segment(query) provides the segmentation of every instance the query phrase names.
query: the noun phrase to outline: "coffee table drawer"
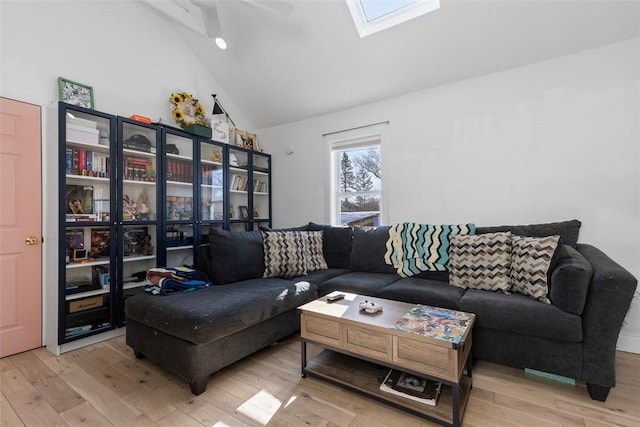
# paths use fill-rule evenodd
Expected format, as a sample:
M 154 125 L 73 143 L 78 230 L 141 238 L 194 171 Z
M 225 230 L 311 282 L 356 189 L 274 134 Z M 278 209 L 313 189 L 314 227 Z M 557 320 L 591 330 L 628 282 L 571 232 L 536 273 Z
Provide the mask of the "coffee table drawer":
M 313 316 L 308 316 L 303 314 L 301 317 L 301 336 L 307 339 L 337 347 L 341 347 L 342 330 L 342 326 L 340 322 L 331 320 L 324 318 L 320 318 Z
M 365 356 L 377 358 L 381 360 L 391 360 L 392 350 L 392 339 L 391 335 L 385 332 L 376 331 L 351 325 L 345 325 L 344 330 L 344 349 L 351 352 Z
M 393 340 L 393 362 L 411 369 L 447 379 L 455 378 L 455 374 L 452 369 L 455 355 L 456 352 L 450 349 L 419 341 L 408 338 L 395 336 Z

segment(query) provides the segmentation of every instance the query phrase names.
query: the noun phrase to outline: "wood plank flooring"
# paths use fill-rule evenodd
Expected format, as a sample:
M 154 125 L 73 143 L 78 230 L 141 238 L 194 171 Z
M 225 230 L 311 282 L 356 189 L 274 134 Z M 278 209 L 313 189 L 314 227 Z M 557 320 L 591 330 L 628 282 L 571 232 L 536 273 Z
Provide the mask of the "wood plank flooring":
M 311 377 L 304 379 L 300 377 L 300 337 L 293 336 L 276 345 L 271 346 L 211 376 L 206 392 L 199 396 L 192 395 L 187 384 L 149 360 L 137 360 L 122 336 L 56 357 L 43 348 L 0 359 L 0 426 L 217 426 L 339 426 L 360 427 L 392 426 L 413 427 L 434 425 L 423 419 Z M 617 384 L 605 403 L 590 400 L 583 383 L 572 386 L 527 375 L 523 371 L 482 361 L 474 363 L 474 383 L 462 426 L 574 426 L 591 427 L 614 426 L 640 426 L 640 354 L 617 352 Z

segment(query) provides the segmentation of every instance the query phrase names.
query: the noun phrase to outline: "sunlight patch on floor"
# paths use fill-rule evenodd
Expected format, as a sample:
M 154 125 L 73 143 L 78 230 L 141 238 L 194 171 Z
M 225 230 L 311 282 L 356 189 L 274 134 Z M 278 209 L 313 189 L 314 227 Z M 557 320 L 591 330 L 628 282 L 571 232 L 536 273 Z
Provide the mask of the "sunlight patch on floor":
M 291 404 L 297 399 L 297 396 L 293 395 L 295 396 L 292 396 L 284 406 L 284 408 L 286 408 Z
M 263 425 L 266 425 L 277 411 L 282 405 L 281 401 L 266 391 L 262 390 L 249 399 L 237 408 L 237 411 Z

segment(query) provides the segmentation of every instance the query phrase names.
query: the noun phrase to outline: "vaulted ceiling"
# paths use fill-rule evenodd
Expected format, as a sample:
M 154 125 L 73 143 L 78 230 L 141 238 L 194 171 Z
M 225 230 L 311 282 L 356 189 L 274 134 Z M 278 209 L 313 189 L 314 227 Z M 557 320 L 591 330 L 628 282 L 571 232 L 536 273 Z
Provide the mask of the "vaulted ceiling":
M 282 14 L 261 6 L 271 0 L 219 0 L 218 7 L 221 28 L 228 45 L 226 50 L 219 50 L 211 39 L 168 18 L 169 22 L 211 69 L 212 74 L 248 118 L 259 128 L 291 122 L 481 75 L 550 59 L 602 46 L 638 36 L 640 25 L 640 2 L 607 0 L 593 1 L 568 0 L 526 1 L 442 0 L 440 9 L 396 27 L 362 38 L 358 34 L 344 0 L 286 0 L 292 7 L 290 13 Z M 172 0 L 184 6 L 185 0 Z

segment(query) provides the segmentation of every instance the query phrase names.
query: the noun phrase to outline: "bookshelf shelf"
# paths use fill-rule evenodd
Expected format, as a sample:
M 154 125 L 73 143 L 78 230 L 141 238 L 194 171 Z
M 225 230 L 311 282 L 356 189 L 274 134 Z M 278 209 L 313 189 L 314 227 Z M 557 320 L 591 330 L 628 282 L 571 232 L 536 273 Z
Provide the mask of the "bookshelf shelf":
M 75 262 L 66 265 L 67 270 L 68 269 L 74 269 L 90 267 L 101 265 L 108 265 L 110 262 L 109 258 L 105 260 L 99 260 L 79 263 Z
M 68 301 L 80 299 L 98 295 L 108 294 L 111 291 L 108 289 L 97 289 L 99 290 L 88 291 L 70 295 L 67 295 L 65 299 Z

